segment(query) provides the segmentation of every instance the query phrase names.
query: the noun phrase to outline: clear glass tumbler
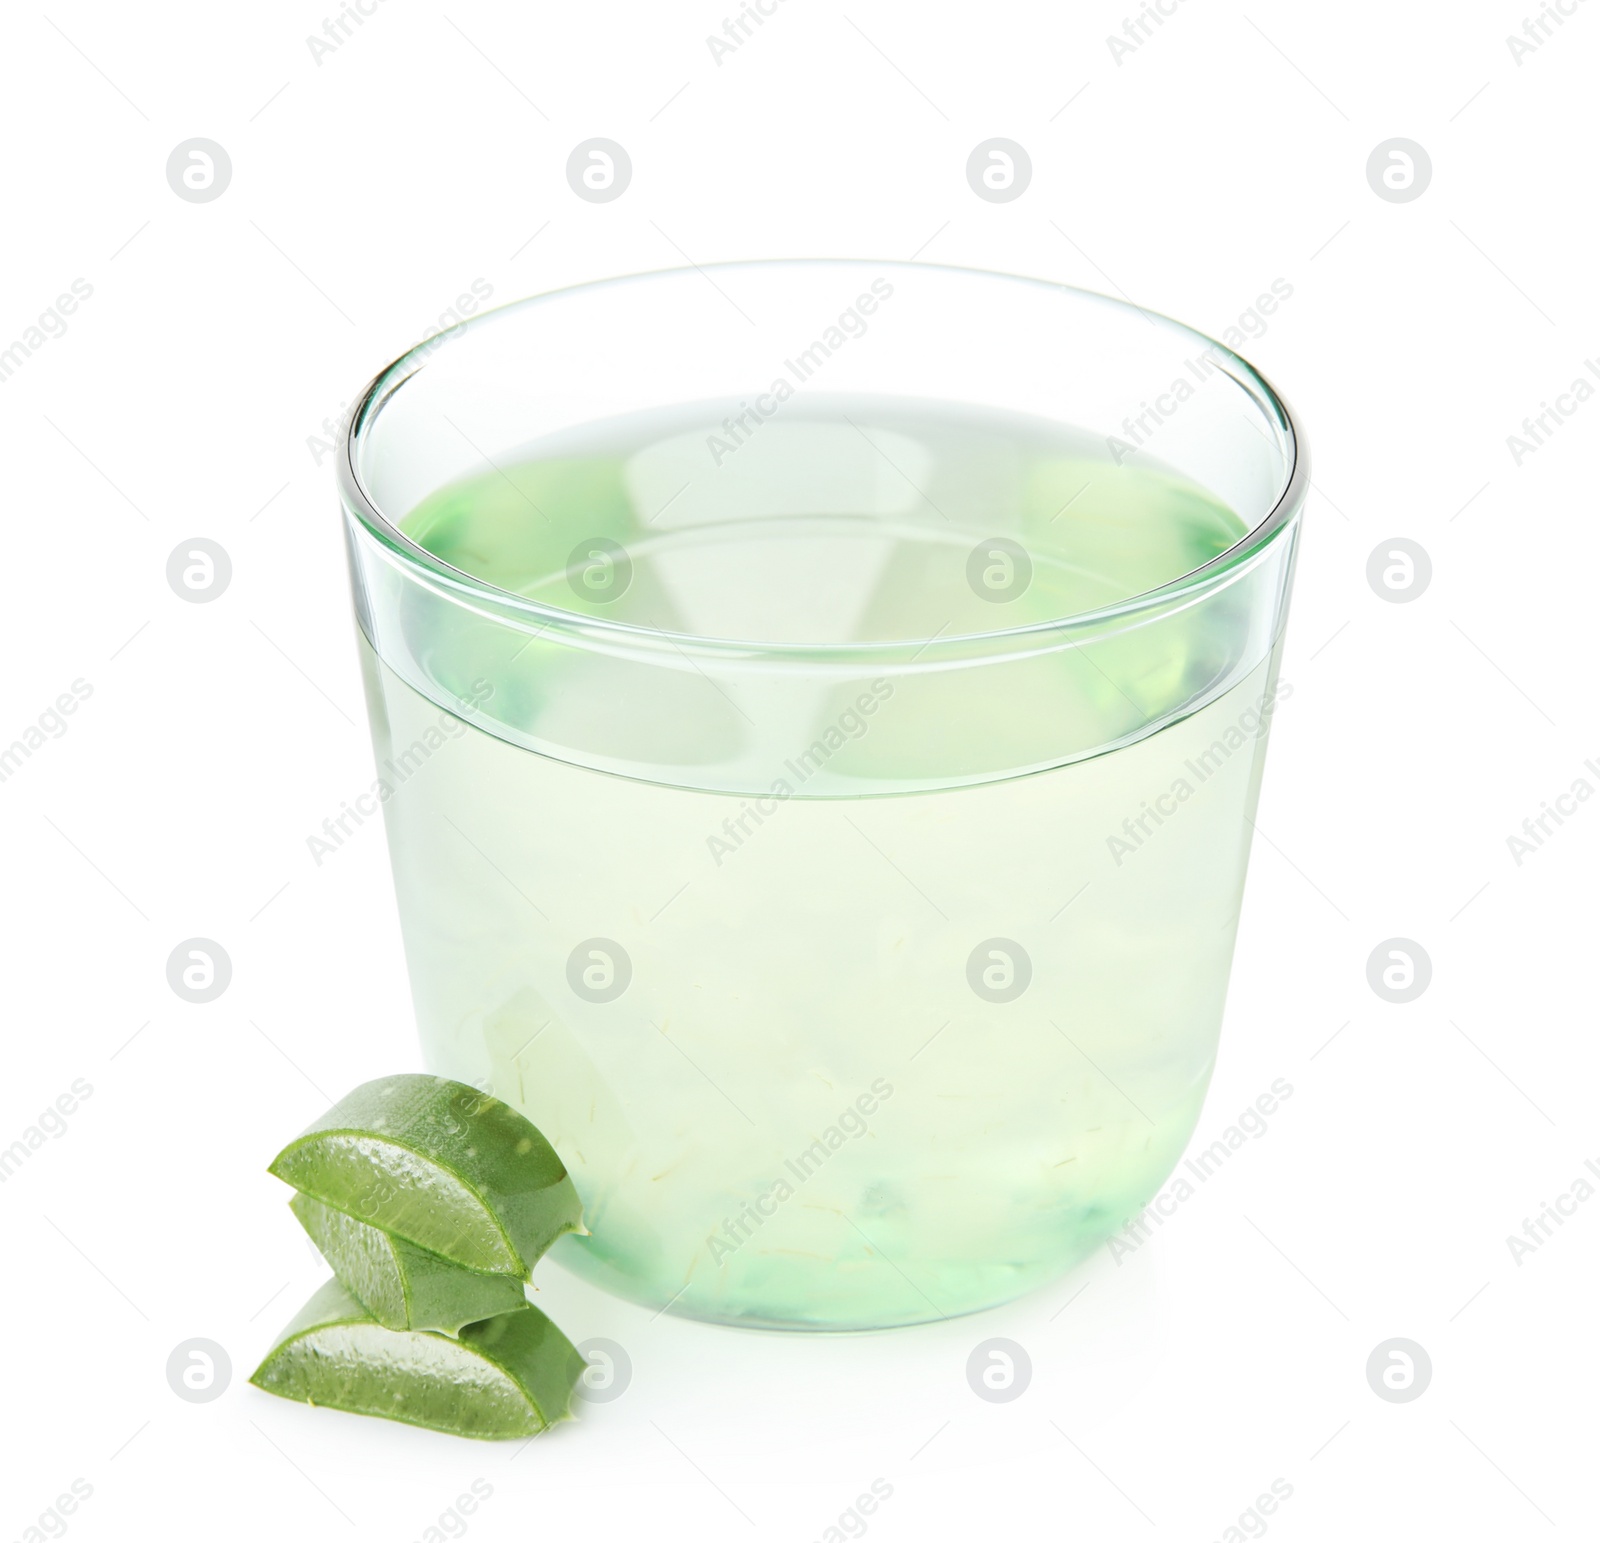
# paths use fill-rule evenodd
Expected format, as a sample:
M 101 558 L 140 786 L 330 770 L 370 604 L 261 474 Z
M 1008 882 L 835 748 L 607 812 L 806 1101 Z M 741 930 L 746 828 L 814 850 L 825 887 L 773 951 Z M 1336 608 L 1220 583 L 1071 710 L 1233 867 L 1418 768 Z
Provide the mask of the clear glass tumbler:
M 899 1325 L 986 1308 L 1052 1280 L 1149 1202 L 1191 1137 L 1214 1063 L 1277 670 L 1306 474 L 1304 447 L 1283 401 L 1243 359 L 1190 329 L 1119 301 L 1034 280 L 924 265 L 820 261 L 736 264 L 590 284 L 500 308 L 428 341 L 377 376 L 352 416 L 340 480 L 378 771 L 423 1051 L 431 1069 L 484 1086 L 525 1112 L 562 1152 L 584 1200 L 589 1234 L 557 1245 L 565 1265 L 632 1300 L 719 1322 L 826 1329 Z

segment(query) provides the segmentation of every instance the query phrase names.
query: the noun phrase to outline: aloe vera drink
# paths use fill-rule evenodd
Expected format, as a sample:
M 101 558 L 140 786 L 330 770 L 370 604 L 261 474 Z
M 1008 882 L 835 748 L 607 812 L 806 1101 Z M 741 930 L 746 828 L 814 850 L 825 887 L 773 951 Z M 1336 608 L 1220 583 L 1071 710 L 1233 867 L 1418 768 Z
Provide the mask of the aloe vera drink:
M 802 1327 L 867 1327 L 944 1317 L 1009 1299 L 1060 1274 L 1141 1208 L 1172 1170 L 1195 1124 L 1215 1055 L 1268 722 L 1279 697 L 1276 637 L 1255 638 L 1243 606 L 1199 605 L 997 668 L 926 669 L 944 642 L 1110 607 L 1192 572 L 1238 542 L 1246 523 L 1213 494 L 1153 459 L 1039 419 L 910 400 L 813 397 L 770 414 L 734 401 L 630 415 L 537 441 L 432 494 L 400 522 L 403 532 L 458 571 L 602 625 L 592 653 L 420 602 L 402 615 L 408 653 L 444 690 L 421 691 L 362 643 L 384 807 L 417 1012 L 430 1069 L 483 1086 L 525 1113 L 553 1143 L 579 1188 L 590 1236 L 563 1238 L 552 1257 L 635 1300 L 717 1320 Z M 796 650 L 903 645 L 884 667 L 775 676 L 701 664 L 687 638 Z M 662 668 L 633 671 L 608 654 L 604 624 L 625 624 L 658 643 Z

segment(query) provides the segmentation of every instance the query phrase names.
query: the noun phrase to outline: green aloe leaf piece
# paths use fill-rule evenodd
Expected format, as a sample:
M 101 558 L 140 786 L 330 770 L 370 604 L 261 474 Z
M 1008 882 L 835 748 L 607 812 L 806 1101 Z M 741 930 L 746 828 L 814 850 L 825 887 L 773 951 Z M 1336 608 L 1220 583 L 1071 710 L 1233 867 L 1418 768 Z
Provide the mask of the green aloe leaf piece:
M 280 1151 L 269 1171 L 308 1196 L 467 1269 L 529 1278 L 532 1266 L 561 1234 L 582 1228 L 581 1202 L 560 1158 L 534 1125 L 503 1102 L 462 1083 L 423 1074 L 401 1074 L 362 1084 Z
M 335 1279 L 323 1284 L 285 1329 L 249 1380 L 257 1387 L 287 1399 L 395 1420 L 460 1436 L 489 1439 L 535 1436 L 569 1414 L 571 1393 L 586 1364 L 580 1354 L 542 1312 L 530 1304 L 462 1328 L 459 1339 L 428 1331 L 384 1329 Z
M 469 1270 L 365 1223 L 305 1194 L 295 1194 L 289 1206 L 334 1271 L 337 1281 L 386 1329 L 435 1330 L 454 1335 L 464 1325 L 513 1310 L 526 1300 L 521 1279 L 511 1274 L 492 1275 Z

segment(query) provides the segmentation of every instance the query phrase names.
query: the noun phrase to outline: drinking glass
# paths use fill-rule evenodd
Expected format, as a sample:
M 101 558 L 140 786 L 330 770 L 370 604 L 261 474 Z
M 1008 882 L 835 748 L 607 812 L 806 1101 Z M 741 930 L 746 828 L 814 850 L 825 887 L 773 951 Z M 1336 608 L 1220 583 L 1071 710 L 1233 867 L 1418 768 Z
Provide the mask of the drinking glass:
M 1307 472 L 1303 440 L 1278 393 L 1229 348 L 1132 304 L 1037 280 L 920 264 L 797 260 L 723 265 L 586 284 L 485 313 L 413 349 L 374 379 L 352 414 L 339 476 L 373 738 L 422 1052 L 431 1069 L 487 1088 L 525 1113 L 562 1153 L 585 1203 L 588 1234 L 561 1240 L 555 1259 L 630 1300 L 717 1322 L 818 1329 L 871 1328 L 942 1318 L 996 1304 L 1057 1278 L 1148 1204 L 1193 1134 L 1215 1058 L 1267 735 Z

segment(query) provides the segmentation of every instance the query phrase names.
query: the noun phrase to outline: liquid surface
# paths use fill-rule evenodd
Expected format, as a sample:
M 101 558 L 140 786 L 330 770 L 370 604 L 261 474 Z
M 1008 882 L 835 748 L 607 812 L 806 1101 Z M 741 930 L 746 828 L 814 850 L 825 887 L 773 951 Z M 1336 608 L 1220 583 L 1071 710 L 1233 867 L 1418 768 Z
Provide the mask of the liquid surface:
M 805 678 L 747 688 L 737 679 L 597 677 L 586 653 L 499 630 L 470 647 L 431 611 L 413 615 L 408 645 L 440 678 L 472 669 L 472 702 L 458 677 L 425 695 L 365 649 L 380 775 L 419 1023 L 431 1068 L 488 1087 L 539 1125 L 573 1173 L 592 1236 L 561 1241 L 553 1256 L 632 1299 L 718 1320 L 828 1329 L 922 1321 L 985 1307 L 1044 1283 L 1095 1248 L 1158 1190 L 1194 1128 L 1214 1059 L 1277 661 L 1242 655 L 1236 610 L 1220 604 L 1107 645 L 957 672 L 893 671 L 839 688 Z M 841 643 L 960 635 L 1044 620 L 1143 592 L 1226 550 L 1243 525 L 1202 490 L 1158 469 L 1116 466 L 1083 437 L 1024 421 L 860 402 L 772 416 L 713 464 L 726 415 L 614 426 L 532 461 L 509 460 L 428 500 L 404 528 L 456 567 L 569 610 L 708 637 Z M 1061 728 L 1118 748 L 1041 771 Z M 996 600 L 1023 567 L 994 561 L 1000 534 L 1022 549 L 1028 581 Z M 754 768 L 745 794 L 716 786 L 737 754 Z
M 880 399 L 823 398 L 785 407 L 764 420 L 737 405 L 643 415 L 547 441 L 534 459 L 505 458 L 432 496 L 402 521 L 407 535 L 465 572 L 558 608 L 673 633 L 758 642 L 831 644 L 964 635 L 1062 618 L 1136 595 L 1183 575 L 1231 546 L 1245 531 L 1238 517 L 1199 486 L 1146 462 L 1117 464 L 1100 441 L 1047 421 Z M 1011 540 L 1024 554 L 983 548 L 993 537 Z

